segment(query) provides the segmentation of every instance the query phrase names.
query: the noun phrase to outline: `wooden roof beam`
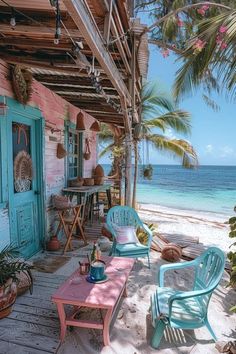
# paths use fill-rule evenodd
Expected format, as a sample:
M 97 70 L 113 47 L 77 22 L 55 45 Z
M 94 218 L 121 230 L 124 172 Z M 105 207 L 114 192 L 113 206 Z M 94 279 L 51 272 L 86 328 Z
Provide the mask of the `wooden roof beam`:
M 55 33 L 55 27 L 38 26 L 32 25 L 23 25 L 17 24 L 14 28 L 9 25 L 4 24 L 0 23 L 0 32 L 6 35 L 23 36 L 23 38 L 26 36 L 30 38 L 34 37 L 38 37 L 44 39 L 45 37 L 54 39 Z M 69 30 L 71 37 L 76 38 L 81 38 L 81 33 L 77 30 L 79 29 L 71 29 Z M 61 37 L 64 38 L 69 38 L 67 33 L 65 29 L 63 27 L 61 30 L 62 32 Z
M 63 4 L 64 3 L 70 15 L 73 19 L 82 35 L 96 57 L 102 67 L 108 76 L 121 97 L 122 97 L 126 100 L 128 104 L 131 104 L 131 97 L 129 92 L 121 76 L 119 71 L 116 66 L 114 61 L 111 56 L 104 44 L 104 42 L 100 32 L 93 18 L 85 0 L 63 0 Z

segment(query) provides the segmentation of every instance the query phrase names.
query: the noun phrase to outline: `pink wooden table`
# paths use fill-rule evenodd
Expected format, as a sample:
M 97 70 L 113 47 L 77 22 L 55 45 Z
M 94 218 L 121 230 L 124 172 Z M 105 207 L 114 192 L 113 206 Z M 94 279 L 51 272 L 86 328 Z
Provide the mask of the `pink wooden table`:
M 61 329 L 60 338 L 62 342 L 66 333 L 66 326 L 74 326 L 86 328 L 103 329 L 103 333 L 104 345 L 110 345 L 109 330 L 110 322 L 117 306 L 122 295 L 126 296 L 126 283 L 129 275 L 134 263 L 134 259 L 121 257 L 104 257 L 102 258 L 106 263 L 106 268 L 105 272 L 109 279 L 107 282 L 96 284 L 90 283 L 86 281 L 86 276 L 79 275 L 79 271 L 75 271 L 60 287 L 52 296 L 52 301 L 56 303 L 60 321 Z M 101 309 L 105 309 L 106 312 L 102 322 L 75 319 L 76 315 L 79 311 L 79 307 L 84 307 Z M 71 315 L 66 316 L 64 305 L 73 305 L 73 311 Z M 76 284 L 75 283 L 80 277 L 80 282 Z

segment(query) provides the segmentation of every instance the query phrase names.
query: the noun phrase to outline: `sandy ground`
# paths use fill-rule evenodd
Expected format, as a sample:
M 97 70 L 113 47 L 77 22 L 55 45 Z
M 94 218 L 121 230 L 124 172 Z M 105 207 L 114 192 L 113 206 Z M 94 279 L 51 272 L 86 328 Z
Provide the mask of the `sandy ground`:
M 152 333 L 152 328 L 149 315 L 150 295 L 155 291 L 157 284 L 157 275 L 160 265 L 168 263 L 161 259 L 159 253 L 152 251 L 151 256 L 151 269 L 147 269 L 147 262 L 144 258 L 137 260 L 129 278 L 128 287 L 128 297 L 123 299 L 110 331 L 111 346 L 103 347 L 101 330 L 94 330 L 74 328 L 72 332 L 67 331 L 66 338 L 58 350 L 58 354 L 93 354 L 97 353 L 106 354 L 137 354 L 152 353 L 171 354 L 182 353 L 201 354 L 218 353 L 208 331 L 205 326 L 196 330 L 186 331 L 167 329 L 158 350 L 151 349 L 150 340 Z M 140 210 L 139 214 L 145 220 L 158 223 L 158 231 L 164 233 L 184 235 L 199 237 L 200 241 L 207 245 L 217 245 L 226 251 L 229 245 L 227 233 L 228 229 L 223 220 L 215 219 L 211 217 L 202 216 L 173 211 L 172 213 L 149 211 L 145 205 L 146 210 Z M 226 287 L 229 278 L 227 273 L 225 272 L 221 282 L 212 297 L 209 308 L 209 320 L 219 340 L 227 341 L 236 339 L 236 316 L 229 312 L 229 308 L 236 303 L 236 291 Z M 187 272 L 176 271 L 168 275 L 167 284 L 184 288 L 190 286 L 191 278 Z M 78 265 L 78 260 L 90 250 L 92 246 L 87 246 L 64 266 L 58 270 L 57 274 L 69 275 Z M 100 315 L 96 310 L 91 313 L 84 310 L 83 316 L 97 319 Z

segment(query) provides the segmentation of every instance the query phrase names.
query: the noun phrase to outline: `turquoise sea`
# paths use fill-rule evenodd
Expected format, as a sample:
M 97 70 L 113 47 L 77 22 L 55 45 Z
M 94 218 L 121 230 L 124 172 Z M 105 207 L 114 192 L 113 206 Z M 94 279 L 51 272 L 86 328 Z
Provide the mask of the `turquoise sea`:
M 174 165 L 153 165 L 153 176 L 152 180 L 147 180 L 142 177 L 141 171 L 142 167 L 140 169 L 139 178 L 137 188 L 137 199 L 138 203 L 157 205 L 163 206 L 169 208 L 209 212 L 229 216 L 234 214 L 233 210 L 236 203 L 236 166 L 200 166 L 199 168 L 192 170 L 185 169 L 180 166 Z M 108 173 L 110 165 L 103 165 L 105 172 Z

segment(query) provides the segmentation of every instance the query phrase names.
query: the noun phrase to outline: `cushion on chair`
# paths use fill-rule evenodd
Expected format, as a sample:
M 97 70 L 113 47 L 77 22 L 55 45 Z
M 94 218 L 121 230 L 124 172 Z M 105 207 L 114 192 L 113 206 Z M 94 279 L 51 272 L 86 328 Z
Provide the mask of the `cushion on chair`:
M 130 254 L 130 255 L 145 254 L 149 251 L 149 248 L 146 246 L 139 243 L 130 243 L 128 244 L 116 244 L 116 249 L 121 255 Z
M 121 226 L 113 225 L 113 227 L 116 233 L 116 242 L 119 244 L 126 244 L 135 243 L 139 243 L 139 241 L 136 235 L 136 230 L 134 226 Z

